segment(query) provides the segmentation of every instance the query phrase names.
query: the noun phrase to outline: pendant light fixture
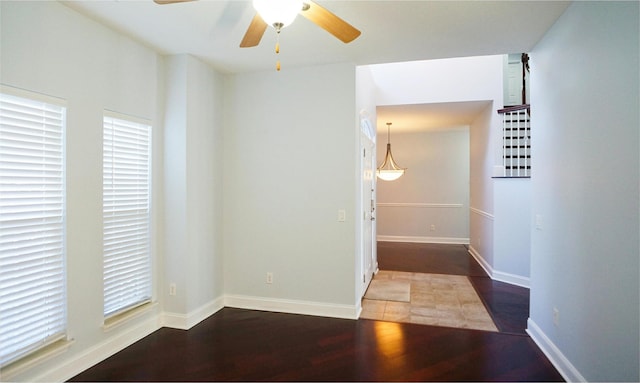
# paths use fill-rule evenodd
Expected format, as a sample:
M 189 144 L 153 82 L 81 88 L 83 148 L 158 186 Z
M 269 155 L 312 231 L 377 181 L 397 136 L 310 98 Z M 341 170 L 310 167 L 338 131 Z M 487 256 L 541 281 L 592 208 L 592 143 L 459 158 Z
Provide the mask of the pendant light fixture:
M 390 127 L 392 124 L 391 122 L 387 122 L 388 136 L 388 141 L 386 150 L 386 154 L 385 158 L 383 162 L 377 169 L 377 176 L 381 179 L 387 181 L 392 181 L 397 179 L 403 175 L 406 169 L 407 168 L 402 168 L 397 165 L 394 160 L 391 152 L 390 135 Z

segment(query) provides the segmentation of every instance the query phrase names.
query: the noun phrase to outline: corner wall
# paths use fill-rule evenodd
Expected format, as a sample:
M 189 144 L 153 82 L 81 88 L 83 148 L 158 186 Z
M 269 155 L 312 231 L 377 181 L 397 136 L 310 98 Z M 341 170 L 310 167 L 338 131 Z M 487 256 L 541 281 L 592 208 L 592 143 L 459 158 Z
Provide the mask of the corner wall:
M 228 306 L 353 318 L 357 317 L 355 268 L 356 246 L 359 237 L 356 233 L 358 181 L 356 159 L 358 155 L 359 131 L 355 89 L 357 68 L 351 64 L 333 64 L 313 67 L 244 74 L 229 76 L 226 86 L 224 173 L 224 245 L 225 301 Z M 346 211 L 346 222 L 338 222 L 338 212 L 341 208 Z M 266 284 L 266 275 L 273 272 L 273 283 Z
M 164 279 L 160 286 L 164 303 L 163 323 L 168 326 L 187 329 L 223 307 L 222 202 L 223 152 L 222 132 L 223 128 L 223 77 L 207 65 L 189 55 L 179 55 L 166 58 L 165 155 L 165 191 L 163 204 L 166 216 L 164 231 L 165 248 L 164 261 Z M 169 284 L 176 285 L 176 296 L 169 295 Z
M 640 336 L 639 289 L 640 220 L 639 182 L 640 178 L 639 55 L 639 2 L 574 2 L 531 52 L 532 119 L 535 119 L 536 133 L 532 135 L 533 218 L 540 228 L 532 230 L 531 299 L 529 332 L 569 381 L 639 381 Z M 558 312 L 556 324 L 553 313 L 555 308 Z
M 499 123 L 494 102 L 490 103 L 472 123 L 470 127 L 470 214 L 469 220 L 470 224 L 470 252 L 488 273 L 492 274 L 494 262 L 494 251 L 493 247 L 494 241 L 494 184 L 492 178 L 494 162 L 494 137 L 493 132 Z

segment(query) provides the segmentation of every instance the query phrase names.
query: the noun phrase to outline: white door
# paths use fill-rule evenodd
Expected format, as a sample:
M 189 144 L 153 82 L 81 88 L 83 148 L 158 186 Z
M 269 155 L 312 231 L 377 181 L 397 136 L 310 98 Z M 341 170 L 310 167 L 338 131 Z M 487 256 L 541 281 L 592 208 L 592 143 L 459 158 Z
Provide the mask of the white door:
M 362 183 L 361 187 L 362 193 L 362 209 L 363 213 L 362 218 L 362 260 L 363 280 L 362 295 L 365 292 L 377 268 L 375 210 L 376 205 L 375 196 L 376 169 L 375 154 L 375 143 L 371 138 L 370 124 L 367 125 L 368 133 L 364 127 L 361 133 L 362 177 Z

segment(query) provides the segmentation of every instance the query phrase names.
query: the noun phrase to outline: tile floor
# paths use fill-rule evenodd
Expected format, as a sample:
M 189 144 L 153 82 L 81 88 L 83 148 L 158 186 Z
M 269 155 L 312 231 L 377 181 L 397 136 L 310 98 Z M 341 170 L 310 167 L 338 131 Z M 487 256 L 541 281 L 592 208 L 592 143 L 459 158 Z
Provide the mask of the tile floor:
M 410 302 L 405 302 L 363 299 L 363 309 L 360 318 L 390 321 L 473 329 L 498 332 L 497 328 L 467 277 L 456 275 L 430 274 L 380 270 L 374 277 L 374 280 L 403 280 L 410 283 Z

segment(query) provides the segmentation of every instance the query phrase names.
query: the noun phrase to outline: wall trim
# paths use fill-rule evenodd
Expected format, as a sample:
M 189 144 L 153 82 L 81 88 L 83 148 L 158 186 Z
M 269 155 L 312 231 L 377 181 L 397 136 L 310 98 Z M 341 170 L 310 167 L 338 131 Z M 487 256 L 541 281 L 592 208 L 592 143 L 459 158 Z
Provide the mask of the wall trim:
M 474 247 L 470 245 L 468 250 L 472 257 L 476 260 L 489 276 L 493 280 L 510 284 L 515 285 L 526 288 L 530 288 L 530 278 L 509 273 L 499 271 L 494 269 L 482 256 Z
M 428 208 L 461 208 L 465 205 L 462 204 L 454 203 L 407 203 L 378 202 L 376 207 L 405 207 Z
M 492 220 L 494 220 L 494 215 L 490 213 L 484 211 L 480 209 L 478 209 L 474 207 L 470 207 L 470 212 L 471 212 L 489 219 Z
M 160 328 L 158 321 L 158 315 L 153 315 L 152 317 L 88 349 L 80 354 L 58 364 L 40 375 L 33 378 L 32 381 L 47 381 L 64 382 L 76 375 L 120 351 L 152 333 Z
M 223 308 L 224 306 L 224 297 L 219 297 L 186 314 L 168 312 L 164 312 L 161 314 L 160 321 L 162 327 L 167 327 L 176 329 L 187 330 L 194 326 Z
M 237 295 L 225 295 L 224 300 L 224 307 L 230 307 L 266 311 L 329 317 L 347 319 L 358 319 L 359 313 L 359 308 L 355 305 L 347 305 L 318 302 L 293 300 L 251 296 Z
M 503 282 L 522 287 L 529 289 L 530 287 L 530 278 L 514 274 L 498 271 L 494 270 L 492 277 L 492 279 L 498 281 Z
M 492 267 L 482 256 L 472 245 L 469 245 L 469 247 L 468 251 L 472 256 L 480 265 L 491 278 L 493 279 L 493 274 L 494 272 Z
M 566 357 L 560 350 L 530 317 L 527 322 L 527 327 L 526 331 L 533 340 L 567 382 L 585 382 L 587 381 L 578 370 Z
M 469 244 L 470 242 L 469 238 L 443 237 L 434 237 L 412 236 L 398 236 L 382 235 L 378 235 L 376 239 L 382 242 L 397 242 L 420 243 L 450 244 Z

